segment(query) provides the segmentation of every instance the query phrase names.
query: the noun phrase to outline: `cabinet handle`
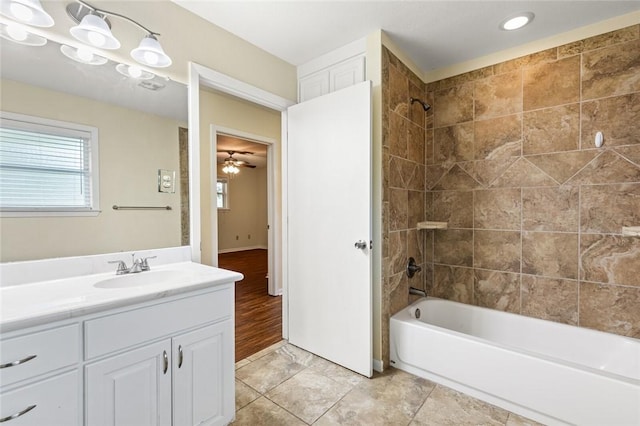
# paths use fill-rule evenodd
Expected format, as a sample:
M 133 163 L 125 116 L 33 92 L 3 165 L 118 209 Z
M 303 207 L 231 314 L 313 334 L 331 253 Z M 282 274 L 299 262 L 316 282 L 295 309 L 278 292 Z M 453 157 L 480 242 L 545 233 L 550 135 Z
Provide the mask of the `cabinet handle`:
M 168 358 L 166 350 L 164 351 L 163 352 L 163 374 L 166 374 L 168 370 Z
M 183 363 L 183 352 L 182 347 L 180 344 L 178 350 L 179 351 L 178 364 L 178 368 L 182 368 L 181 367 Z
M 19 360 L 18 360 L 8 363 L 2 364 L 0 365 L 0 369 L 2 369 L 19 365 L 27 362 L 37 357 L 37 355 L 31 355 Z
M 34 404 L 17 413 L 14 414 L 6 417 L 0 418 L 0 423 L 15 419 L 27 413 L 36 407 L 36 405 Z

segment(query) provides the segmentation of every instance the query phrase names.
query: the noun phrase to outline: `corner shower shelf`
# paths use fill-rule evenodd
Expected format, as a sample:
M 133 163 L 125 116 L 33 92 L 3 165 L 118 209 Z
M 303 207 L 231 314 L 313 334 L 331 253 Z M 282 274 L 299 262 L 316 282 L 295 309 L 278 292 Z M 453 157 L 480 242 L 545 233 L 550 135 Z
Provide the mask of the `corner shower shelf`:
M 633 236 L 640 237 L 640 226 L 633 226 L 631 227 L 622 227 L 622 235 L 625 236 Z
M 445 222 L 429 221 L 425 221 L 423 222 L 418 222 L 417 227 L 417 229 L 433 230 L 434 229 L 447 229 L 449 223 Z

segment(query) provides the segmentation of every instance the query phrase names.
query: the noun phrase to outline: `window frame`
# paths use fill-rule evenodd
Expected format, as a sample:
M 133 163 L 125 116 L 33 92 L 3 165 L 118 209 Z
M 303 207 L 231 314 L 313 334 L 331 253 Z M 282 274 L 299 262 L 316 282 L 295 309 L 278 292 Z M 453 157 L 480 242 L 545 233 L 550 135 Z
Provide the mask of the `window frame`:
M 71 132 L 85 132 L 90 134 L 90 161 L 89 165 L 91 194 L 90 198 L 91 206 L 88 208 L 66 207 L 25 207 L 13 208 L 0 206 L 0 217 L 31 217 L 54 216 L 64 216 L 68 217 L 79 216 L 96 216 L 100 214 L 100 202 L 99 185 L 100 181 L 99 174 L 99 132 L 97 127 L 90 126 L 69 122 L 4 111 L 0 111 L 0 127 L 3 120 L 11 120 L 21 123 L 20 128 L 27 131 L 37 131 L 39 126 L 44 126 L 53 127 L 61 130 L 60 134 L 64 134 L 65 128 Z
M 217 177 L 216 184 L 216 207 L 217 205 L 217 195 L 219 194 L 217 190 L 217 184 L 219 183 L 223 183 L 223 193 L 222 191 L 223 199 L 223 207 L 217 207 L 218 210 L 230 210 L 229 201 L 229 178 L 225 177 Z

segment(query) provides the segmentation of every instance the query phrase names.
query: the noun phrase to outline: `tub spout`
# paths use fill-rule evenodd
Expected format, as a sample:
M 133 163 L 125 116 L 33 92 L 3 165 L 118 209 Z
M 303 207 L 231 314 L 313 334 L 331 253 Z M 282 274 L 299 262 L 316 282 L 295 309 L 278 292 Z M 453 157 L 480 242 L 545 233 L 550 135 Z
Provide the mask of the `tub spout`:
M 427 297 L 427 292 L 413 287 L 409 287 L 409 294 L 411 295 L 415 295 L 423 297 Z

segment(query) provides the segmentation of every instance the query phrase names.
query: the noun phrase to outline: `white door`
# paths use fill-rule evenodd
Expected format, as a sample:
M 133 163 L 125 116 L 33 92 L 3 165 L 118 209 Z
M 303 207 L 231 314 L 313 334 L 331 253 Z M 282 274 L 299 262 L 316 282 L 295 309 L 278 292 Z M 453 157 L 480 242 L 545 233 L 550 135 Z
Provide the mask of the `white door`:
M 372 304 L 370 240 L 371 236 L 371 82 L 364 82 L 290 107 L 288 111 L 287 191 L 288 205 L 288 277 L 289 341 L 293 344 L 368 377 L 372 375 Z
M 167 340 L 97 362 L 86 367 L 87 393 L 87 425 L 136 426 L 171 425 L 171 373 L 170 368 L 171 342 Z
M 235 410 L 234 387 L 234 379 L 231 373 L 234 369 L 234 360 L 233 345 L 225 344 L 233 339 L 233 325 L 231 319 L 174 338 L 172 343 L 173 349 L 173 359 L 174 389 L 173 396 L 174 420 L 173 424 L 182 426 L 195 425 L 204 425 L 211 426 L 228 424 L 233 418 Z

